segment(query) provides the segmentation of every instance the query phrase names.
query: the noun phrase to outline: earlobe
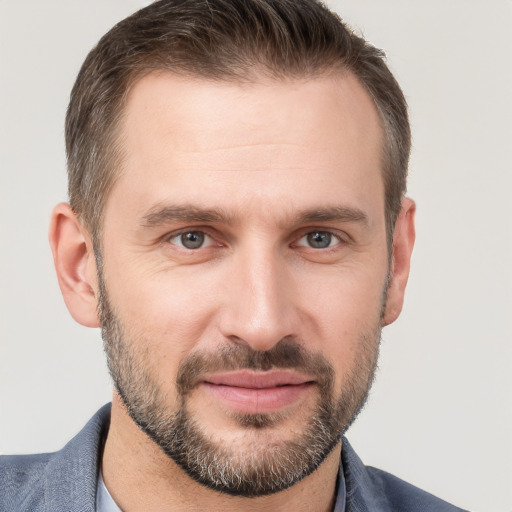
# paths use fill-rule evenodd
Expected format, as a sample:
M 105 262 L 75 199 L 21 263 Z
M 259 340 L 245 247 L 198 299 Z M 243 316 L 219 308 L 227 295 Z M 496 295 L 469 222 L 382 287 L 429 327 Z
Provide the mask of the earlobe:
M 406 287 L 408 279 L 412 252 L 415 239 L 415 227 L 414 220 L 416 208 L 414 201 L 408 198 L 404 198 L 401 209 L 395 225 L 393 241 L 393 248 L 389 284 L 385 309 L 382 319 L 383 326 L 391 324 L 397 319 L 401 312 L 403 305 Z
M 66 306 L 75 320 L 85 326 L 98 328 L 100 324 L 97 312 L 97 278 L 96 267 L 92 243 L 87 231 L 68 204 L 62 203 L 55 207 L 52 213 L 49 231 L 49 240 L 52 251 L 59 284 Z

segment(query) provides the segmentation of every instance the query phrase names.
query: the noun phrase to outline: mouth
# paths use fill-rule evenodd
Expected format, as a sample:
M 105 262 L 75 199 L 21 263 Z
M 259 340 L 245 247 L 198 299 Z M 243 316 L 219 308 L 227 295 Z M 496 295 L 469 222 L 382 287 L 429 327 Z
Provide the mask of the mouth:
M 263 372 L 257 372 L 245 370 L 207 376 L 200 381 L 200 386 L 213 398 L 219 401 L 235 412 L 249 414 L 261 414 L 277 412 L 293 404 L 303 398 L 315 385 L 315 381 L 308 377 L 294 371 L 284 370 L 274 370 Z

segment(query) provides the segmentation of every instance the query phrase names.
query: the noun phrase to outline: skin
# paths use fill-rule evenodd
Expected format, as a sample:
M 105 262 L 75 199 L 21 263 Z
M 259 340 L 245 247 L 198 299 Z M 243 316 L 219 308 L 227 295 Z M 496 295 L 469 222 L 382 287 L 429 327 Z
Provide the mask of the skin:
M 322 354 L 335 369 L 335 389 L 343 389 L 344 378 L 354 366 L 362 335 L 393 322 L 401 312 L 414 240 L 414 202 L 405 198 L 395 227 L 392 260 L 388 261 L 381 162 L 382 132 L 373 101 L 353 76 L 345 74 L 303 80 L 271 81 L 267 79 L 244 85 L 185 79 L 166 73 L 147 75 L 131 90 L 121 131 L 125 151 L 122 171 L 106 203 L 102 238 L 104 275 L 110 299 L 131 339 L 144 339 L 149 346 L 143 347 L 160 386 L 167 391 L 167 408 L 176 408 L 175 378 L 180 360 L 197 350 L 210 354 L 224 344 L 247 344 L 255 350 L 269 350 L 285 336 L 300 340 L 309 351 Z M 109 491 L 123 510 L 262 510 L 325 511 L 332 509 L 341 447 L 337 446 L 316 471 L 284 492 L 253 499 L 233 497 L 209 490 L 192 480 L 159 449 L 131 420 L 118 395 L 114 393 L 111 425 L 102 462 L 103 475 Z M 89 233 L 65 203 L 54 209 L 49 235 L 60 285 L 71 315 L 84 326 L 98 327 L 97 304 L 98 290 L 97 271 Z M 257 432 L 246 432 L 228 415 L 233 407 L 199 386 L 190 397 L 190 408 L 205 431 L 216 435 L 228 444 L 258 442 Z M 302 429 L 305 417 L 319 398 L 314 386 L 309 386 L 297 399 L 282 407 L 284 418 L 265 434 L 279 442 Z M 164 208 L 177 206 L 222 210 L 226 218 L 204 221 L 154 216 Z M 182 230 L 206 232 L 207 244 L 195 251 L 179 246 Z M 308 247 L 306 234 L 316 231 L 332 233 L 332 244 L 326 249 Z M 342 207 L 345 215 L 316 221 L 304 217 L 308 211 Z M 391 272 L 385 308 L 382 303 L 387 274 Z

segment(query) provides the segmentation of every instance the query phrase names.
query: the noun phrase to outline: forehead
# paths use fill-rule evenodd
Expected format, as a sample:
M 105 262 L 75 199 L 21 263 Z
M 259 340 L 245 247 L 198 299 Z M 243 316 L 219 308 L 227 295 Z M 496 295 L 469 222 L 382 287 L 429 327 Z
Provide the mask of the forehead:
M 371 187 L 383 195 L 381 168 L 382 132 L 379 117 L 372 100 L 354 76 L 347 73 L 301 80 L 265 80 L 244 84 L 183 78 L 167 72 L 149 74 L 134 85 L 127 100 L 121 128 L 121 136 L 124 156 L 121 175 L 111 195 L 130 193 L 136 195 L 141 208 L 167 201 L 191 200 L 213 202 L 215 198 L 223 198 L 226 206 L 242 207 L 249 200 L 261 199 L 261 206 L 285 200 L 318 202 L 320 196 L 332 195 L 332 202 L 343 201 L 343 190 L 355 200 L 364 196 Z

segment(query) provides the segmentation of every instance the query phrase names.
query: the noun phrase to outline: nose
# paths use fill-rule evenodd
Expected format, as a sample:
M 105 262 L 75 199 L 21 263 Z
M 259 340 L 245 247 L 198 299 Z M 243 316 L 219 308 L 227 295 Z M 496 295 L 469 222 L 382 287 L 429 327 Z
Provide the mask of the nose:
M 224 308 L 221 312 L 220 328 L 223 336 L 238 343 L 245 343 L 255 350 L 262 351 L 269 350 L 283 338 L 298 336 L 298 315 L 294 302 L 293 276 L 285 260 L 273 251 L 260 248 L 239 253 L 235 260 L 231 262 L 228 283 L 224 290 L 225 294 Z

